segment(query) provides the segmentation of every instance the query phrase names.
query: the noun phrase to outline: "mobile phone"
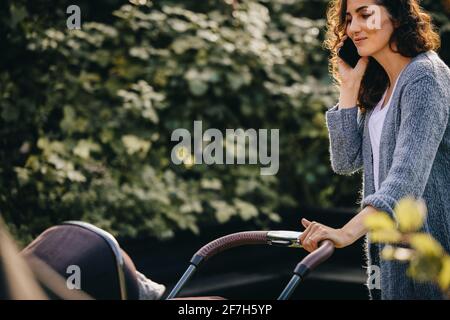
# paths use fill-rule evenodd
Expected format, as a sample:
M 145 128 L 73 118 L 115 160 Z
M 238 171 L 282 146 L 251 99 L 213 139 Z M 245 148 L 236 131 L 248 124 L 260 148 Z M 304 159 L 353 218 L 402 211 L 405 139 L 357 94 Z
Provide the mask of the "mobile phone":
M 354 69 L 356 65 L 361 57 L 358 53 L 356 47 L 351 39 L 352 38 L 347 38 L 344 42 L 343 46 L 339 49 L 338 54 L 339 57 L 349 65 Z

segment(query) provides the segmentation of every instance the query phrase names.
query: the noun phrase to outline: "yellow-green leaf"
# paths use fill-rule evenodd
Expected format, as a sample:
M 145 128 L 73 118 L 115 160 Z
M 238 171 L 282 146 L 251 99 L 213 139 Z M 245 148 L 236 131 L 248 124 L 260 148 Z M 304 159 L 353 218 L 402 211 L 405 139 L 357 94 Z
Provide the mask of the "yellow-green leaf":
M 440 286 L 443 291 L 446 291 L 450 289 L 450 256 L 446 255 L 443 260 L 442 263 L 442 267 L 440 273 L 438 277 L 438 282 Z
M 380 229 L 378 230 L 372 231 L 370 234 L 370 240 L 375 243 L 398 243 L 401 239 L 401 233 L 394 229 Z
M 411 232 L 418 231 L 423 225 L 426 215 L 426 207 L 423 201 L 415 200 L 411 198 L 404 198 L 399 201 L 394 210 L 396 219 L 398 223 L 400 231 L 405 232 Z
M 188 156 L 184 158 L 183 162 L 184 166 L 188 169 L 192 168 L 195 163 L 195 155 L 188 154 L 190 155 L 186 155 Z
M 417 233 L 410 236 L 410 246 L 420 253 L 424 255 L 431 256 L 441 256 L 444 252 L 442 246 L 432 237 L 428 234 L 422 233 Z
M 177 147 L 176 151 L 175 149 L 175 154 L 177 158 L 181 161 L 183 161 L 189 157 L 190 156 L 190 152 L 187 147 L 181 146 L 179 147 Z
M 394 221 L 387 213 L 383 212 L 377 212 L 371 215 L 370 215 L 365 219 L 364 223 L 365 225 L 368 229 L 373 231 L 378 230 L 386 230 L 395 229 L 395 223 Z
M 409 266 L 407 270 L 407 275 L 413 278 L 417 281 L 422 282 L 431 282 L 436 281 L 442 268 L 442 260 L 440 257 L 432 256 L 418 255 L 414 255 L 413 259 L 410 262 Z
M 382 259 L 387 260 L 394 260 L 395 258 L 395 249 L 394 247 L 389 245 L 390 246 L 385 246 L 382 251 L 381 254 Z

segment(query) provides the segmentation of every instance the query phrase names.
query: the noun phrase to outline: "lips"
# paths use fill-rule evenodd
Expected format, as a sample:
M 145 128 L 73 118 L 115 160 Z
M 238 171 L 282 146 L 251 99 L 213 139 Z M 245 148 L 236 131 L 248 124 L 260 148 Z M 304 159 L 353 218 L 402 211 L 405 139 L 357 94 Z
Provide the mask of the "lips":
M 359 44 L 363 42 L 361 41 L 363 41 L 367 39 L 368 38 L 365 37 L 361 38 L 356 38 L 355 40 L 355 44 Z

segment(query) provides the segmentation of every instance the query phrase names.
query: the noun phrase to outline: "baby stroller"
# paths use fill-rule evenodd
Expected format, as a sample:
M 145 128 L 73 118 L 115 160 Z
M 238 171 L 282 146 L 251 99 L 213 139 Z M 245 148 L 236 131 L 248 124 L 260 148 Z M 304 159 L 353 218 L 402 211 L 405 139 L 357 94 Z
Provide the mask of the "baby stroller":
M 136 268 L 130 257 L 122 250 L 114 237 L 109 233 L 91 224 L 79 221 L 68 221 L 60 225 L 54 226 L 46 230 L 27 246 L 21 253 L 50 298 L 54 299 L 71 297 L 79 299 L 72 294 L 80 291 L 87 294 L 80 299 L 90 298 L 104 300 L 137 300 L 139 296 L 139 289 Z M 81 273 L 77 290 L 68 287 L 67 282 L 71 272 L 77 270 Z
M 70 297 L 74 290 L 69 290 L 66 285 L 61 285 L 61 281 L 67 279 L 67 266 L 78 266 L 82 272 L 80 287 L 86 295 L 73 297 L 75 299 L 82 299 L 86 298 L 132 300 L 139 299 L 140 293 L 139 283 L 135 266 L 129 256 L 122 250 L 114 237 L 107 232 L 91 224 L 78 221 L 69 221 L 57 226 L 51 227 L 45 231 L 22 251 L 22 255 L 34 271 L 50 298 L 61 298 Z M 224 299 L 220 297 L 199 297 L 177 298 L 179 293 L 200 265 L 215 255 L 226 250 L 240 246 L 253 245 L 269 245 L 300 248 L 299 238 L 302 232 L 286 231 L 249 231 L 227 235 L 208 243 L 194 254 L 186 271 L 178 282 L 165 299 Z M 331 241 L 325 241 L 320 244 L 319 248 L 305 257 L 295 268 L 291 280 L 277 299 L 282 300 L 289 299 L 296 287 L 308 274 L 313 269 L 331 256 L 335 248 Z M 48 286 L 49 275 L 38 274 L 46 269 L 50 269 L 54 279 L 59 277 L 60 284 L 55 291 L 55 286 Z

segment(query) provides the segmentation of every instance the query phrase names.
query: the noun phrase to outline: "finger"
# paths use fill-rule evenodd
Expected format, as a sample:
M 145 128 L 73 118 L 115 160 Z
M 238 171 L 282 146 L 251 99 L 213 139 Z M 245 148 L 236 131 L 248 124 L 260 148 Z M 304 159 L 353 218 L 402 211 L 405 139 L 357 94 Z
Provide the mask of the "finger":
M 313 251 L 317 249 L 320 242 L 324 240 L 326 237 L 326 235 L 321 231 L 319 231 L 315 233 L 310 237 L 309 245 L 310 247 Z
M 339 68 L 342 68 L 344 70 L 349 70 L 351 68 L 349 64 L 348 66 L 348 62 L 347 64 L 343 59 L 338 56 L 337 55 L 337 60 Z
M 307 251 L 308 252 L 313 252 L 313 249 L 307 244 L 306 243 L 303 247 L 303 249 Z
M 302 234 L 299 238 L 300 244 L 305 239 L 307 234 L 308 234 L 310 230 L 311 222 L 309 220 L 302 218 L 301 221 L 302 225 L 306 228 L 305 229 L 302 233 Z
M 307 243 L 308 241 L 308 248 L 310 252 L 314 251 L 316 248 L 315 244 L 317 236 L 318 235 L 314 234 L 313 235 L 309 237 Z
M 312 247 L 310 243 L 310 240 L 312 236 L 316 231 L 319 226 L 320 225 L 316 222 L 311 222 L 311 223 L 308 227 L 304 232 L 300 238 L 300 242 L 304 248 L 305 247 L 308 251 L 312 251 Z
M 300 243 L 303 243 L 307 237 L 309 232 L 311 231 L 311 225 L 309 225 L 302 233 L 300 237 L 299 238 Z
M 309 242 L 310 237 L 308 236 L 309 237 L 305 237 L 305 238 L 301 243 L 302 246 L 306 251 L 311 252 L 312 249 L 311 248 Z
M 369 58 L 366 56 L 362 57 L 358 60 L 357 66 L 356 64 L 355 69 L 360 69 L 364 70 L 366 67 L 369 61 Z
M 347 41 L 348 36 L 346 35 L 344 35 L 341 39 L 339 43 L 339 45 L 343 45 L 345 41 L 346 39 Z
M 301 221 L 302 225 L 306 228 L 312 223 L 308 220 L 304 218 L 302 218 Z
M 357 64 L 354 69 L 357 76 L 359 80 L 362 80 L 368 65 L 369 59 L 368 57 L 364 57 L 360 58 Z
M 341 39 L 339 43 L 339 45 L 343 45 L 345 41 L 346 39 L 347 41 L 347 36 L 345 36 L 342 38 Z
M 313 251 L 317 248 L 317 240 L 320 236 L 320 234 L 322 231 L 322 227 L 318 222 L 311 227 L 311 231 L 308 236 L 307 240 L 309 248 Z
M 318 236 L 316 232 L 312 231 L 308 237 L 305 240 L 304 249 L 305 247 L 307 251 L 311 252 L 315 250 L 316 249 L 315 242 L 317 240 L 315 240 Z
M 305 229 L 300 237 L 300 243 L 304 244 L 303 243 L 311 234 L 312 229 L 314 226 L 314 222 L 311 222 L 306 229 Z

